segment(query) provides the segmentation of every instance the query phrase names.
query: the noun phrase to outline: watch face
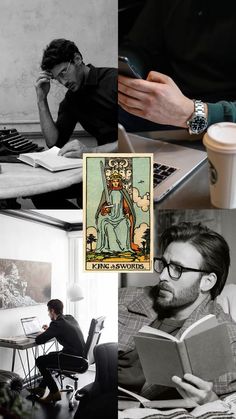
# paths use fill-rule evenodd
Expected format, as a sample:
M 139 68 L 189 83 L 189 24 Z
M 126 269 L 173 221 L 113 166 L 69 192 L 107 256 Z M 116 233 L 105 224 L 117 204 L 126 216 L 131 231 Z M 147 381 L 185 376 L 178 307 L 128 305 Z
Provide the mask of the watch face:
M 197 115 L 190 121 L 189 120 L 189 125 L 192 132 L 193 133 L 197 133 L 195 134 L 202 133 L 207 127 L 207 121 L 205 117 Z

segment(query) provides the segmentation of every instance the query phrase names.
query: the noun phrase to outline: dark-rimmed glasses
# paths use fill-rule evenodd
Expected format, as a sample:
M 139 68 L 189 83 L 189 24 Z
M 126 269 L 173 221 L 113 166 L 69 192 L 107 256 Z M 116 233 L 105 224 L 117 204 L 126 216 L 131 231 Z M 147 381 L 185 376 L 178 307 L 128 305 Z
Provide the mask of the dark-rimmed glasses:
M 54 80 L 60 83 L 61 81 L 65 81 L 66 80 L 66 76 L 68 72 L 70 66 L 72 62 L 73 61 L 70 61 L 67 66 L 67 68 L 63 70 L 55 77 L 54 76 Z
M 203 270 L 187 267 L 182 266 L 177 264 L 173 262 L 167 263 L 167 261 L 162 257 L 160 258 L 154 258 L 154 269 L 157 273 L 161 274 L 165 268 L 167 268 L 170 278 L 175 279 L 173 280 L 178 280 L 184 272 L 195 272 L 210 273 L 210 272 Z

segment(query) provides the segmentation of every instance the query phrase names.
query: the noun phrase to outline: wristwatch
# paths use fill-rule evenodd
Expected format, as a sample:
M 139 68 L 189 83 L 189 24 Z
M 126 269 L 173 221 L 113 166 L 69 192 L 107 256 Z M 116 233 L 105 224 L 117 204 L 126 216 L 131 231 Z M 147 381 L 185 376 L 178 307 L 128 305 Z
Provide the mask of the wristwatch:
M 190 134 L 199 134 L 205 131 L 206 127 L 207 129 L 208 122 L 204 104 L 201 100 L 194 100 L 194 112 L 191 117 L 187 122 L 188 129 Z

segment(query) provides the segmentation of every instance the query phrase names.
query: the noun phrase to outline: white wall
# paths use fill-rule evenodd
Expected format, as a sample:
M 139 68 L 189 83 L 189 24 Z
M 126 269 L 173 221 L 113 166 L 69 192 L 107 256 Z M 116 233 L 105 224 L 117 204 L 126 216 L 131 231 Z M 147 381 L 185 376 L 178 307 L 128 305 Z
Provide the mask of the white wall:
M 86 340 L 90 324 L 92 318 L 96 318 L 101 316 L 105 316 L 105 326 L 101 336 L 100 342 L 116 342 L 118 338 L 118 274 L 113 272 L 84 272 L 83 256 L 83 242 L 82 231 L 78 233 L 73 232 L 68 234 L 70 245 L 70 264 L 74 266 L 74 270 L 69 270 L 70 274 L 70 282 L 77 282 L 82 290 L 84 298 L 83 300 L 69 304 L 68 308 L 78 321 Z M 74 264 L 73 261 L 73 253 L 80 256 L 76 259 L 74 256 Z
M 75 42 L 80 50 L 86 63 L 90 62 L 97 66 L 117 66 L 118 31 L 117 26 L 117 0 L 10 0 L 1 0 L 0 25 L 0 45 L 1 55 L 0 78 L 0 127 L 14 125 L 17 121 L 34 123 L 39 121 L 34 84 L 38 74 L 43 50 L 52 39 L 59 38 L 66 38 Z M 58 104 L 64 95 L 64 88 L 57 88 L 52 85 L 49 101 L 53 116 L 57 114 Z M 27 130 L 25 125 L 19 125 L 23 130 Z M 31 124 L 35 131 L 39 126 Z
M 61 299 L 65 304 L 66 288 L 66 281 L 68 273 L 68 242 L 67 235 L 64 231 L 11 217 L 0 214 L 0 258 L 51 262 L 52 264 L 52 290 L 51 297 Z M 22 335 L 23 332 L 20 321 L 21 317 L 28 317 L 34 315 L 38 316 L 42 324 L 49 322 L 46 305 L 37 305 L 37 306 L 0 310 L 0 335 L 4 337 L 12 335 Z M 0 348 L 0 369 L 10 369 L 11 365 L 11 350 Z M 16 370 L 20 372 L 19 367 L 19 363 L 17 363 Z

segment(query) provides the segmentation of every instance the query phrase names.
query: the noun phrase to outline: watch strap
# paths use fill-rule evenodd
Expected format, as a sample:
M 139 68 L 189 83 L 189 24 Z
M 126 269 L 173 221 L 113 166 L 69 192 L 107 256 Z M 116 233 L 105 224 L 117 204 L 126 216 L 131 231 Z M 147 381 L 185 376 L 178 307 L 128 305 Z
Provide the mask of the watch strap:
M 206 129 L 207 125 L 207 117 L 204 103 L 200 100 L 193 100 L 194 104 L 194 111 L 190 118 L 187 122 L 188 129 L 190 134 L 199 134 L 203 132 Z
M 200 100 L 194 100 L 194 112 L 196 115 L 200 115 L 206 117 L 205 107 L 203 102 Z

